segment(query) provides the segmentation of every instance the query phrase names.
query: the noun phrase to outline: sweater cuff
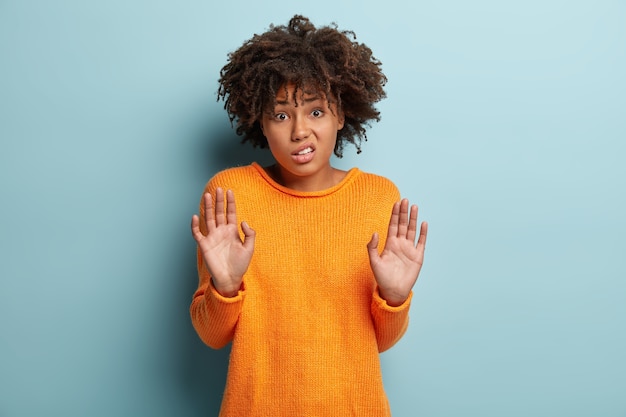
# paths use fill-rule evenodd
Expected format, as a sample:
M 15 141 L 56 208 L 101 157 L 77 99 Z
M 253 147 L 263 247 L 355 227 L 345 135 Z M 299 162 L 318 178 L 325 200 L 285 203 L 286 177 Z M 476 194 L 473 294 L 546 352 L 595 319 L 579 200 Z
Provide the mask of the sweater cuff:
M 373 302 L 381 309 L 390 312 L 401 312 L 409 308 L 413 294 L 412 290 L 407 298 L 401 305 L 397 306 L 391 306 L 387 304 L 386 300 L 382 298 L 379 292 L 379 288 L 377 286 L 373 295 Z
M 201 339 L 208 345 L 215 349 L 220 349 L 233 339 L 234 330 L 238 322 L 245 296 L 245 291 L 240 290 L 235 297 L 223 297 L 209 282 L 203 285 L 195 294 L 190 309 L 193 325 Z
M 226 297 L 220 294 L 216 289 L 213 284 L 212 278 L 209 281 L 209 290 L 210 296 L 219 302 L 227 304 L 231 304 L 243 301 L 245 294 L 245 286 L 243 282 L 236 296 L 231 297 Z

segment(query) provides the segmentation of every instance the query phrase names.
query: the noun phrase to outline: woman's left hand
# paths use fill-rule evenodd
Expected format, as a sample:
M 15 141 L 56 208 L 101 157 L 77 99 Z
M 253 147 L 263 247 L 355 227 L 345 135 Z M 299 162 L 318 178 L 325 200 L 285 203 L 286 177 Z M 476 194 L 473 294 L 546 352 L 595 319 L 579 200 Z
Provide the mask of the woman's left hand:
M 404 303 L 408 297 L 419 275 L 423 263 L 428 227 L 426 222 L 421 223 L 419 236 L 416 244 L 418 206 L 412 205 L 409 212 L 409 203 L 407 199 L 403 200 L 394 204 L 389 224 L 387 240 L 384 248 L 380 256 L 378 252 L 379 235 L 375 232 L 367 245 L 370 262 L 378 287 L 380 296 L 391 306 L 398 306 Z

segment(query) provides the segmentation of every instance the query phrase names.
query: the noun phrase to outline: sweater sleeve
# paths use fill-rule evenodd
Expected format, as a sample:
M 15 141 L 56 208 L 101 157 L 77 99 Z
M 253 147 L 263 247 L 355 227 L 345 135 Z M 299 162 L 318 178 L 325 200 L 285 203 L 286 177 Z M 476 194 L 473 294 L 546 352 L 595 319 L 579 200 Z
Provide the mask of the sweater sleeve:
M 212 284 L 206 268 L 202 265 L 201 254 L 199 254 L 199 269 L 200 283 L 198 289 L 195 291 L 190 308 L 190 312 L 192 323 L 196 331 L 203 342 L 214 349 L 222 348 L 232 340 L 235 328 L 238 321 L 245 295 L 245 289 L 242 288 L 235 297 L 230 298 L 224 297 L 218 293 Z
M 236 296 L 231 298 L 223 297 L 213 286 L 208 270 L 204 264 L 201 252 L 197 248 L 197 267 L 199 279 L 199 285 L 193 296 L 190 308 L 191 321 L 197 333 L 203 342 L 214 349 L 222 348 L 232 340 L 242 307 L 245 296 L 244 285 Z M 200 226 L 202 233 L 206 234 L 205 212 L 202 198 L 199 211 Z M 211 180 L 204 191 L 215 195 L 216 181 Z
M 389 306 L 379 293 L 378 287 L 375 286 L 371 304 L 371 313 L 373 320 L 378 345 L 379 353 L 389 349 L 399 341 L 408 328 L 410 303 L 413 293 L 411 292 L 408 298 L 402 305 L 395 307 Z M 380 215 L 376 229 L 381 232 L 381 241 L 378 248 L 383 248 L 386 243 L 388 226 L 393 204 L 401 199 L 401 195 L 397 187 L 390 181 L 381 177 L 377 177 L 378 179 L 375 188 L 380 199 L 378 210 Z
M 404 334 L 408 328 L 410 303 L 413 293 L 411 292 L 408 298 L 402 305 L 395 307 L 389 306 L 379 293 L 378 288 L 376 288 L 372 297 L 371 312 L 373 319 L 378 345 L 379 353 L 387 350 L 396 344 Z

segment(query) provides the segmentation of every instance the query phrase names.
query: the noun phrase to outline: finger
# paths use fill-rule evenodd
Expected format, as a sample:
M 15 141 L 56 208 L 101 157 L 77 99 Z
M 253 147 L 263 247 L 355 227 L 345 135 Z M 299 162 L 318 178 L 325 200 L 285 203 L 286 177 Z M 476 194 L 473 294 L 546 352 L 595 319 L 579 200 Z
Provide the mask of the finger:
M 420 229 L 420 233 L 417 244 L 417 247 L 421 249 L 422 253 L 425 249 L 426 244 L 428 229 L 428 223 L 426 222 L 422 222 Z
M 407 231 L 406 238 L 412 242 L 415 242 L 415 240 L 417 229 L 418 207 L 416 205 L 412 205 L 410 211 L 409 222 Z
M 199 223 L 199 218 L 196 214 L 192 216 L 191 225 L 191 232 L 193 237 L 195 241 L 199 243 L 199 242 L 204 236 L 200 230 Z
M 245 221 L 241 223 L 241 227 L 244 234 L 244 239 L 243 246 L 250 250 L 254 248 L 255 239 L 256 235 L 256 233 Z
M 227 202 L 226 211 L 227 215 L 226 217 L 227 223 L 232 224 L 236 224 L 237 221 L 236 216 L 236 208 L 234 194 L 232 190 L 227 190 L 226 195 Z
M 213 199 L 211 193 L 204 193 L 205 217 L 205 224 L 208 232 L 215 228 L 215 221 L 213 205 Z
M 408 229 L 409 221 L 409 212 L 408 205 L 409 207 L 408 199 L 403 199 L 400 204 L 397 236 L 402 238 L 406 238 Z
M 215 222 L 216 226 L 220 225 L 225 224 L 224 201 L 224 192 L 222 188 L 216 188 L 215 207 Z
M 376 260 L 379 256 L 378 249 L 379 237 L 378 233 L 374 233 L 372 236 L 371 240 L 368 242 L 367 247 L 369 256 L 371 260 Z
M 393 207 L 392 209 L 392 213 L 390 219 L 388 231 L 388 235 L 389 237 L 396 236 L 398 232 L 398 224 L 400 208 L 400 202 L 396 202 Z

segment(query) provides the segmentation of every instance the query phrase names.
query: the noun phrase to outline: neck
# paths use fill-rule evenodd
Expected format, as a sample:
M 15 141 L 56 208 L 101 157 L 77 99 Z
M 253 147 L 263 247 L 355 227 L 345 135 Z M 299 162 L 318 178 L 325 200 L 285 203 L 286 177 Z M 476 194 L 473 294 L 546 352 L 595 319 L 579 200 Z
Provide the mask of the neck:
M 265 168 L 273 180 L 279 184 L 286 187 L 297 191 L 308 192 L 325 190 L 334 186 L 340 182 L 345 175 L 345 172 L 336 169 L 329 165 L 327 169 L 314 175 L 308 176 L 296 176 L 283 169 L 277 164 Z

